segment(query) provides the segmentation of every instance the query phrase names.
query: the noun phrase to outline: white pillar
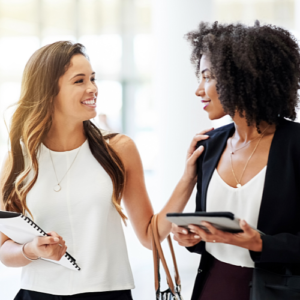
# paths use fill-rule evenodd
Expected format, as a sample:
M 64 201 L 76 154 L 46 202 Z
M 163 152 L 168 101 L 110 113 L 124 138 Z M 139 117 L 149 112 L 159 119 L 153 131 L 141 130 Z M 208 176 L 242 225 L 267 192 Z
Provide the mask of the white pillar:
M 165 204 L 183 173 L 187 149 L 194 135 L 205 128 L 210 128 L 212 125 L 200 101 L 194 94 L 197 87 L 197 81 L 193 67 L 190 62 L 191 47 L 184 37 L 186 33 L 192 30 L 196 30 L 201 21 L 212 21 L 213 8 L 212 1 L 206 0 L 153 0 L 153 30 L 155 41 L 154 99 L 159 119 L 157 130 L 160 146 L 157 167 L 158 179 L 155 194 L 150 197 L 157 213 Z M 174 244 L 183 286 L 183 297 L 189 300 L 196 275 L 196 269 L 199 262 L 199 255 L 189 254 L 186 249 Z M 186 207 L 186 211 L 195 211 L 195 192 Z M 164 251 L 168 258 L 168 251 Z
M 152 198 L 159 209 L 170 195 L 176 184 L 183 173 L 186 153 L 193 136 L 201 130 L 212 126 L 199 100 L 195 95 L 195 91 L 197 87 L 197 81 L 193 67 L 190 62 L 191 47 L 188 42 L 184 39 L 184 35 L 188 32 L 196 29 L 201 21 L 212 21 L 212 1 L 202 0 L 153 0 L 153 30 L 155 41 L 154 96 L 157 110 L 159 114 L 159 120 L 157 130 L 160 142 L 159 157 L 157 167 L 157 171 L 159 174 L 159 194 L 156 200 Z M 190 210 L 194 210 L 194 199 L 191 202 Z M 156 204 L 159 200 L 160 204 Z

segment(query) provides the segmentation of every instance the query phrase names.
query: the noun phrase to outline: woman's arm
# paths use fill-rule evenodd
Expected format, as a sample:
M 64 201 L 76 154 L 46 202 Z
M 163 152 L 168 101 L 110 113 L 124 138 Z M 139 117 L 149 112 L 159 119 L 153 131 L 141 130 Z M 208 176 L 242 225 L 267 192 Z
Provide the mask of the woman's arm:
M 65 241 L 59 235 L 54 232 L 50 232 L 48 237 L 36 237 L 33 241 L 26 244 L 23 250 L 25 255 L 29 258 L 33 260 L 39 258 L 37 257 L 42 257 L 54 260 L 60 260 L 65 253 L 67 248 L 65 245 Z M 1 232 L 0 233 L 0 261 L 5 265 L 9 267 L 22 267 L 27 265 L 32 262 L 23 255 L 22 250 L 23 245 L 18 244 L 13 241 L 8 237 Z M 10 168 L 10 160 L 9 155 L 5 160 L 2 169 L 0 177 L 0 181 L 1 191 L 8 175 Z M 2 195 L 2 191 L 0 194 L 0 209 L 5 211 Z
M 137 149 L 134 143 L 129 137 L 123 136 L 117 136 L 112 139 L 110 144 L 120 156 L 124 164 L 126 172 L 126 184 L 124 192 L 123 199 L 127 214 L 139 239 L 144 246 L 151 249 L 151 241 L 150 222 L 153 215 L 153 210 L 145 185 L 142 163 Z M 196 161 L 203 151 L 203 147 L 196 149 L 197 142 L 209 138 L 205 134 L 208 130 L 202 132 L 195 136 L 188 151 L 186 168 L 182 177 L 176 187 L 169 200 L 159 214 L 158 221 L 158 227 L 160 236 L 162 240 L 169 234 L 172 224 L 164 218 L 167 212 L 181 212 L 189 199 L 195 185 L 197 179 L 196 174 Z

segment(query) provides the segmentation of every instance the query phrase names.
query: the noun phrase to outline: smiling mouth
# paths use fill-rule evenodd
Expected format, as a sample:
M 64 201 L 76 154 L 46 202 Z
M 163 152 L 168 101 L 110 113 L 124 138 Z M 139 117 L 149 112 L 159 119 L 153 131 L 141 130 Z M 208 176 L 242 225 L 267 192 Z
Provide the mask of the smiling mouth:
M 212 100 L 206 100 L 202 99 L 201 101 L 204 105 L 203 109 L 204 109 L 208 106 L 211 101 Z
M 83 104 L 90 107 L 96 107 L 96 98 L 89 98 L 91 99 L 87 99 L 81 102 Z

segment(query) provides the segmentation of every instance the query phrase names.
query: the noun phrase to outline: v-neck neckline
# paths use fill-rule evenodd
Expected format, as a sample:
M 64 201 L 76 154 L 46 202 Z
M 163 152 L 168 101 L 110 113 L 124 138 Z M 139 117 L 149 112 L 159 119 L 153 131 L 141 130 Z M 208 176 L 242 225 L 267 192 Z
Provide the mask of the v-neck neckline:
M 242 189 L 247 187 L 250 184 L 258 177 L 259 177 L 261 173 L 266 172 L 267 165 L 266 165 L 253 177 L 243 185 L 240 187 L 239 188 L 230 186 L 229 184 L 225 182 L 218 172 L 219 171 L 215 168 L 214 172 L 218 175 L 217 176 L 225 187 L 235 191 L 242 190 Z

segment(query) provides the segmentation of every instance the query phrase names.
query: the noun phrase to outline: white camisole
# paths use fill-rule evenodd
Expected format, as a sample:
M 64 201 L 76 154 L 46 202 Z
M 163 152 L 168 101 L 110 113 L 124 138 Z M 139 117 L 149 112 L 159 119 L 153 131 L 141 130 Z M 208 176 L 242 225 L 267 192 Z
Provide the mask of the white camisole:
M 51 152 L 57 175 L 59 181 L 63 177 L 79 150 L 77 158 L 61 183 L 61 191 L 56 192 L 52 189 L 57 183 L 48 148 L 41 144 L 38 155 L 39 173 L 37 181 L 27 196 L 27 204 L 34 217 L 34 221 L 47 232 L 54 231 L 63 237 L 66 242 L 67 250 L 76 260 L 81 269 L 80 271 L 74 271 L 53 263 L 41 260 L 33 262 L 23 268 L 21 280 L 21 288 L 56 295 L 71 295 L 81 293 L 134 289 L 134 283 L 127 252 L 121 218 L 112 202 L 113 187 L 111 179 L 92 154 L 86 140 L 81 147 L 70 151 L 62 152 Z
M 225 183 L 218 173 L 216 169 L 215 170 L 209 184 L 207 195 L 207 212 L 223 211 L 227 211 L 231 212 L 240 218 L 245 220 L 250 225 L 256 228 L 257 227 L 258 219 L 266 173 L 266 167 L 264 167 L 256 176 L 240 188 L 234 188 Z M 205 243 L 206 250 L 214 257 L 220 261 L 237 266 L 254 268 L 254 264 L 247 249 L 231 245 L 220 243 Z

